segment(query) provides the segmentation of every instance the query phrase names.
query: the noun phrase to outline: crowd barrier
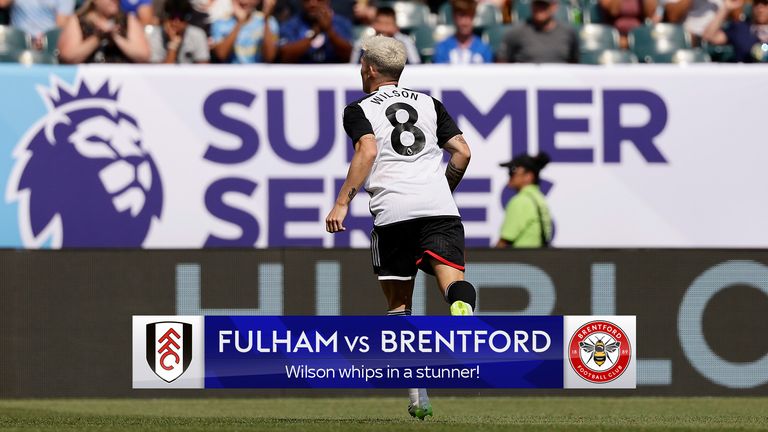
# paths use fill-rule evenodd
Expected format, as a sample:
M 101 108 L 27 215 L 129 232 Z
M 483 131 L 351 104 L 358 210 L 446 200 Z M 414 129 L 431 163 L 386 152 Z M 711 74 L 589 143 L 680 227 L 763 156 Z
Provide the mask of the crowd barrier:
M 351 65 L 306 67 L 277 65 L 173 67 L 133 66 L 24 67 L 0 64 L 0 248 L 108 247 L 197 249 L 207 247 L 367 247 L 371 222 L 364 193 L 354 201 L 344 234 L 326 235 L 323 222 L 344 179 L 353 149 L 341 126 L 344 105 L 361 97 L 359 67 Z M 407 68 L 400 83 L 405 87 L 425 91 L 442 100 L 466 136 L 474 155 L 466 176 L 455 195 L 463 217 L 469 246 L 486 247 L 495 243 L 510 190 L 505 188 L 508 173 L 497 165 L 522 152 L 548 151 L 553 160 L 541 175 L 556 227 L 553 245 L 561 247 L 693 247 L 758 248 L 768 244 L 763 218 L 768 209 L 760 187 L 768 182 L 768 147 L 764 142 L 764 101 L 768 99 L 768 74 L 758 65 L 694 65 L 687 67 L 656 65 L 602 67 L 572 66 L 496 65 L 461 67 L 427 65 Z

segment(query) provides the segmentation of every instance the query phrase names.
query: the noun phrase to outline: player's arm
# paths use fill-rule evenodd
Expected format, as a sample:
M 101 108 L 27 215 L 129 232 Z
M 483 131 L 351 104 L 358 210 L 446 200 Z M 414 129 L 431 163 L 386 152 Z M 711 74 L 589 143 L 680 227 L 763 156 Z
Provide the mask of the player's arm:
M 326 231 L 333 233 L 345 230 L 343 223 L 348 211 L 349 205 L 358 192 L 363 183 L 368 176 L 371 170 L 377 154 L 377 145 L 376 140 L 373 134 L 366 134 L 359 139 L 355 146 L 355 151 L 344 183 L 342 186 L 333 208 L 326 218 Z
M 452 193 L 454 191 L 462 179 L 470 162 L 471 152 L 467 142 L 464 140 L 463 135 L 460 134 L 455 136 L 446 142 L 443 147 L 451 156 L 446 169 L 445 175 Z
M 436 133 L 438 141 L 438 145 L 449 153 L 451 157 L 448 163 L 445 174 L 451 192 L 454 191 L 463 177 L 469 163 L 471 155 L 469 147 L 463 137 L 462 132 L 458 127 L 441 102 L 433 98 L 435 108 L 437 129 Z

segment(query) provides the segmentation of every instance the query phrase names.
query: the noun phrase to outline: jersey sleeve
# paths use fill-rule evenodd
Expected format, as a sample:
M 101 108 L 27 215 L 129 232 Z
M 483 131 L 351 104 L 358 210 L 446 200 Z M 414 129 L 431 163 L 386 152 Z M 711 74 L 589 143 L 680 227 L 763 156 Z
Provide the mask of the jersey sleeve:
M 434 98 L 433 99 L 437 116 L 437 132 L 438 146 L 442 148 L 448 140 L 457 135 L 462 134 L 462 132 L 448 113 L 441 102 Z
M 363 136 L 367 134 L 374 134 L 373 129 L 369 120 L 368 120 L 359 104 L 355 103 L 347 106 L 344 111 L 343 118 L 343 122 L 344 128 L 348 136 L 351 138 L 353 145 Z

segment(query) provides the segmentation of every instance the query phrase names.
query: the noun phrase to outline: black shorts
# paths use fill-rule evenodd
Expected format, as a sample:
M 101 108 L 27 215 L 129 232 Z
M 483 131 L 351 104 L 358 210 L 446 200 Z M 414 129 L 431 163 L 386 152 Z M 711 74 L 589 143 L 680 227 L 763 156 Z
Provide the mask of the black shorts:
M 384 226 L 375 226 L 371 233 L 371 249 L 374 272 L 379 276 L 379 280 L 411 280 L 420 268 L 430 275 L 434 274 L 429 258 L 431 257 L 443 263 L 464 272 L 464 231 L 460 217 L 431 217 L 415 219 Z

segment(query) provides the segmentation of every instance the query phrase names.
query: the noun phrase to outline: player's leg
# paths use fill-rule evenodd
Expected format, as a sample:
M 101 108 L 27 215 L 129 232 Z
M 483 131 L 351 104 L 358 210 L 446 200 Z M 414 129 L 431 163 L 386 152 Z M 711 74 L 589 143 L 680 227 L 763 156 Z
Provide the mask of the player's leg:
M 411 316 L 411 311 L 412 299 L 414 284 L 414 279 L 408 280 L 381 280 L 379 281 L 388 304 L 387 316 Z M 416 417 L 422 420 L 426 417 L 433 415 L 431 405 L 425 389 L 411 388 L 409 391 L 409 402 L 408 411 L 411 416 Z
M 472 315 L 476 306 L 476 292 L 474 287 L 464 279 L 464 230 L 460 219 L 452 217 L 434 218 L 424 220 L 420 230 L 420 247 L 423 252 L 417 263 L 422 270 L 436 277 L 438 286 L 444 298 L 450 306 L 451 315 Z
M 377 275 L 388 305 L 387 316 L 411 316 L 411 310 L 414 279 L 417 269 L 413 260 L 414 250 L 413 241 L 412 224 L 405 223 L 392 227 L 374 227 L 371 238 L 371 247 L 374 269 Z M 409 389 L 409 400 L 408 411 L 411 416 L 422 419 L 433 414 L 425 389 Z
M 444 263 L 434 258 L 429 258 L 436 278 L 438 287 L 446 300 L 450 306 L 450 311 L 452 315 L 473 315 L 476 304 L 476 291 L 473 285 L 464 280 L 464 272 L 450 265 Z
M 379 281 L 388 304 L 388 315 L 410 315 L 412 302 L 412 297 L 414 285 L 414 279 L 412 278 L 409 280 L 380 279 Z

